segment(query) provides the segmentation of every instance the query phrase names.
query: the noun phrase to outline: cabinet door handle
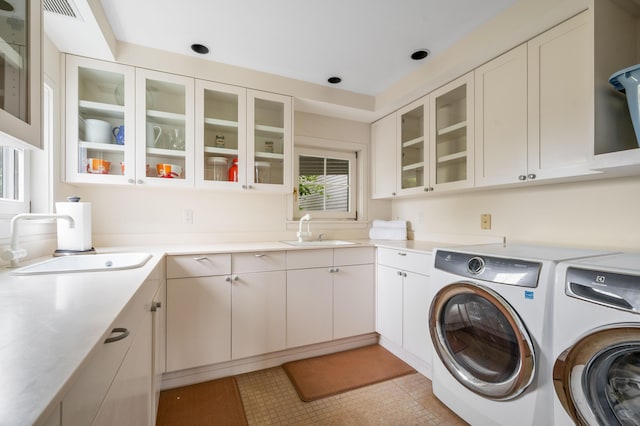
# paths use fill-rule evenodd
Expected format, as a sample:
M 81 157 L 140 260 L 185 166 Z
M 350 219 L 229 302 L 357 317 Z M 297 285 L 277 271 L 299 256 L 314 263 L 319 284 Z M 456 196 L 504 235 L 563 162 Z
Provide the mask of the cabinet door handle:
M 112 330 L 112 333 L 120 333 L 119 335 L 112 337 L 107 338 L 104 342 L 105 344 L 110 343 L 125 339 L 129 334 L 129 331 L 125 328 L 117 327 Z
M 136 183 L 139 184 L 144 184 L 144 181 L 140 179 L 138 179 Z
M 530 180 L 536 179 L 537 175 L 536 177 L 536 174 L 531 173 L 533 174 L 528 174 L 527 177 L 528 179 L 532 179 Z
M 162 306 L 161 302 L 153 302 L 151 306 L 151 312 L 155 312 L 162 307 Z
M 237 281 L 239 280 L 239 276 L 235 275 L 235 277 L 234 275 L 232 279 L 233 281 Z
M 226 282 L 231 282 L 232 280 L 233 279 L 229 276 L 228 275 L 225 279 Z
M 135 184 L 135 180 L 131 178 L 126 181 L 130 184 Z
M 339 268 L 331 268 L 330 271 L 330 273 L 334 273 L 339 272 Z
M 404 273 L 403 271 L 402 276 L 406 278 L 407 277 L 407 273 L 405 271 Z
M 402 276 L 403 272 L 402 274 L 402 271 L 397 271 L 397 275 L 400 276 Z
M 525 181 L 527 179 L 526 175 L 519 175 L 518 178 L 521 181 Z
M 398 252 L 398 255 L 401 256 L 405 256 L 408 255 L 404 252 Z

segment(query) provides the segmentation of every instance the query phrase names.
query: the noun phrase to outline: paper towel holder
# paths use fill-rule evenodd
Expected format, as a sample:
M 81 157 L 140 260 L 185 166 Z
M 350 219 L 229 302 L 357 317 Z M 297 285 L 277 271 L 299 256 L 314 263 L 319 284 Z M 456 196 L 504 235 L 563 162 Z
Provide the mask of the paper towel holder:
M 84 250 L 77 250 L 59 249 L 59 248 L 54 251 L 53 256 L 56 257 L 66 256 L 73 255 L 79 255 L 96 254 L 96 249 L 92 246 L 91 248 Z M 78 196 L 69 196 L 65 199 L 71 203 L 78 203 L 82 199 Z

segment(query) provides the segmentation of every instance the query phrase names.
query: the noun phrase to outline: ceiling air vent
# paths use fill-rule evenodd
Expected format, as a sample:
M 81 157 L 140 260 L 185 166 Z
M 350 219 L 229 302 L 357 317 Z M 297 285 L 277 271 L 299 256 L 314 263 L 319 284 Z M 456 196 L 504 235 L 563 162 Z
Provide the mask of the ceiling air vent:
M 75 5 L 71 0 L 44 0 L 42 1 L 44 11 L 53 13 L 65 16 L 72 18 L 80 19 L 80 16 Z

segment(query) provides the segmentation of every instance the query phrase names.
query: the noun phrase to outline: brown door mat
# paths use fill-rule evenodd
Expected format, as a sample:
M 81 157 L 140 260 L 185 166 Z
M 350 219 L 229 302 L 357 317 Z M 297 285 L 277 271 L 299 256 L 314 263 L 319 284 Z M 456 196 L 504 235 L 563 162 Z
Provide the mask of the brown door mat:
M 161 391 L 160 396 L 156 425 L 186 426 L 213 425 L 248 425 L 237 383 L 234 376 L 215 380 L 183 387 Z
M 308 402 L 354 389 L 394 378 L 416 372 L 414 369 L 379 345 L 372 345 L 351 350 L 287 363 L 282 366 L 297 392 L 301 400 Z

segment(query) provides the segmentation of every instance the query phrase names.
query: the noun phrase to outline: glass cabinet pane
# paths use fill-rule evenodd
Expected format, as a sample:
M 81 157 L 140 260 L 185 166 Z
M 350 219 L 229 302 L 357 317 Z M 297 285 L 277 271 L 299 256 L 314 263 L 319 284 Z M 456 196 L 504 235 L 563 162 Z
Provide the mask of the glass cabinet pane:
M 420 187 L 425 186 L 425 165 L 424 161 L 425 157 L 424 118 L 424 106 L 422 105 L 401 115 L 400 121 L 401 151 L 401 189 Z
M 237 179 L 237 173 L 230 175 L 229 170 L 239 155 L 239 125 L 238 108 L 239 98 L 237 94 L 205 89 L 204 94 L 204 149 L 205 153 L 203 157 L 204 165 L 204 179 L 208 181 L 233 181 Z
M 186 129 L 185 112 L 186 100 L 186 89 L 184 85 L 170 82 L 152 79 L 145 79 L 145 92 L 146 114 L 145 126 L 146 160 L 146 177 L 174 179 L 185 179 L 186 139 L 185 131 Z
M 125 132 L 125 107 L 124 86 L 125 78 L 124 74 L 84 67 L 78 67 L 78 74 L 77 88 L 78 96 L 78 146 L 78 173 L 113 175 L 124 175 L 125 143 L 133 143 L 133 136 Z
M 254 173 L 254 182 L 268 184 L 284 184 L 284 165 L 285 145 L 284 141 L 285 129 L 285 104 L 280 102 L 256 98 L 255 100 L 254 147 L 255 154 L 254 161 L 255 170 Z
M 463 84 L 437 97 L 435 101 L 435 108 L 436 144 L 435 148 L 436 158 L 436 184 L 440 184 L 467 180 L 467 84 Z
M 0 43 L 2 47 L 0 51 L 0 108 L 24 122 L 29 122 L 29 95 L 28 90 L 31 64 L 29 60 L 30 54 L 30 45 L 29 40 L 30 22 L 29 18 L 31 2 L 23 0 L 7 3 L 6 7 L 0 9 Z

